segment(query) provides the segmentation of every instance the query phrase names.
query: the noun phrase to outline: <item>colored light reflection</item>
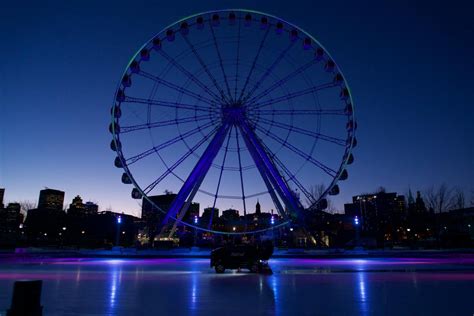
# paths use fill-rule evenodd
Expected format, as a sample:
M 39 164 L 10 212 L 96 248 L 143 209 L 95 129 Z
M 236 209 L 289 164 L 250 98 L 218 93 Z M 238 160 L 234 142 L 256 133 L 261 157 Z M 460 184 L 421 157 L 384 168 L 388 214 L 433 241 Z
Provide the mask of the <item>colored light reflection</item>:
M 272 275 L 270 278 L 271 290 L 272 290 L 273 298 L 274 315 L 279 315 L 281 314 L 281 310 L 280 287 L 280 280 L 276 275 Z
M 122 269 L 117 266 L 111 266 L 111 279 L 109 291 L 109 314 L 114 314 L 117 305 L 118 299 L 119 290 L 121 279 Z
M 191 282 L 190 301 L 190 309 L 193 314 L 194 314 L 197 309 L 198 305 L 198 284 L 199 282 L 198 277 L 199 277 L 197 273 L 193 273 L 191 276 Z
M 364 272 L 358 272 L 357 275 L 358 293 L 359 299 L 360 305 L 359 303 L 360 309 L 360 314 L 363 315 L 368 315 L 369 313 L 369 303 L 367 290 L 366 283 L 366 273 Z
M 99 259 L 49 258 L 25 259 L 0 263 L 0 288 L 10 288 L 14 279 L 40 279 L 44 281 L 44 305 L 61 311 L 52 313 L 60 315 L 66 308 L 74 308 L 79 316 L 93 309 L 103 315 L 115 315 L 148 314 L 156 308 L 171 315 L 213 315 L 218 305 L 225 309 L 228 315 L 241 315 L 243 301 L 249 301 L 248 308 L 252 307 L 256 314 L 269 315 L 293 314 L 298 315 L 314 314 L 329 315 L 370 315 L 384 310 L 386 302 L 380 295 L 411 295 L 414 303 L 413 295 L 432 286 L 445 290 L 445 295 L 449 296 L 455 287 L 463 290 L 451 296 L 468 295 L 474 281 L 474 263 L 471 257 L 456 257 L 438 259 L 402 258 L 379 259 L 272 259 L 270 265 L 274 271 L 274 275 L 257 275 L 243 271 L 239 273 L 227 271 L 223 275 L 217 274 L 210 268 L 208 259 Z M 8 306 L 11 293 L 3 294 L 2 306 Z M 321 304 L 313 298 L 323 297 L 329 304 Z M 174 292 L 182 298 L 176 303 Z M 423 304 L 429 304 L 429 298 L 423 298 Z M 57 301 L 58 294 L 63 300 Z M 381 288 L 388 290 L 382 294 Z M 89 303 L 80 305 L 79 301 Z

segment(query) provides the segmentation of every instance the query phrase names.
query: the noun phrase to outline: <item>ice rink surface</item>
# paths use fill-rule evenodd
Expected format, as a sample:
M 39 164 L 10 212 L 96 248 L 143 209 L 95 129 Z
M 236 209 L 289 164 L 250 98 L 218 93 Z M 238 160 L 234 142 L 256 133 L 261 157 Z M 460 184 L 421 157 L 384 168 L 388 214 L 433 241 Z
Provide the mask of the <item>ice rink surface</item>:
M 272 259 L 270 263 L 274 275 L 261 275 L 244 272 L 228 271 L 224 274 L 217 274 L 210 268 L 208 259 L 81 259 L 73 258 L 51 259 L 0 259 L 0 316 L 10 306 L 13 281 L 23 279 L 43 279 L 42 303 L 45 315 L 201 315 L 440 315 L 474 315 L 474 256 L 453 256 L 438 259 L 414 258 L 356 259 Z

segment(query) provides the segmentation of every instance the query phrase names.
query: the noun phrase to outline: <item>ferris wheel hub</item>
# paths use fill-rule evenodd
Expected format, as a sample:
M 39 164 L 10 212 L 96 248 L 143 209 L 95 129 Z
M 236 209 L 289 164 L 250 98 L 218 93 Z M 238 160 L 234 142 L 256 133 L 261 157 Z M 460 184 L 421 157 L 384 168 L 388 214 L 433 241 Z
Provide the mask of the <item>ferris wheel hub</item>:
M 239 125 L 239 121 L 240 122 L 246 118 L 246 109 L 241 102 L 235 102 L 228 105 L 224 105 L 222 108 L 222 121 L 223 123 L 227 123 L 231 125 Z

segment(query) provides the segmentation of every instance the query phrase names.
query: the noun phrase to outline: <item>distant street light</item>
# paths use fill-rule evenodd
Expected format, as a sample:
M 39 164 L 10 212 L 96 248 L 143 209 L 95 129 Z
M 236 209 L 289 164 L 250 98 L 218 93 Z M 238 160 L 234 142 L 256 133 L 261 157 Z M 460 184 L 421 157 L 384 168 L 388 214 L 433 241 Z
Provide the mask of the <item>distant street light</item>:
M 116 236 L 116 246 L 119 246 L 119 237 L 120 225 L 122 222 L 122 217 L 120 215 L 117 217 L 117 221 Z
M 235 226 L 231 229 L 234 231 L 236 231 L 236 227 Z
M 197 236 L 197 230 L 198 229 L 194 228 L 194 234 L 193 245 L 196 246 Z M 199 220 L 198 216 L 196 214 L 194 217 L 194 224 L 197 225 Z
M 62 227 L 62 229 L 64 232 L 67 228 L 66 227 Z
M 354 217 L 355 233 L 355 247 L 359 247 L 360 233 L 359 228 L 360 220 L 359 222 L 359 217 L 357 215 Z

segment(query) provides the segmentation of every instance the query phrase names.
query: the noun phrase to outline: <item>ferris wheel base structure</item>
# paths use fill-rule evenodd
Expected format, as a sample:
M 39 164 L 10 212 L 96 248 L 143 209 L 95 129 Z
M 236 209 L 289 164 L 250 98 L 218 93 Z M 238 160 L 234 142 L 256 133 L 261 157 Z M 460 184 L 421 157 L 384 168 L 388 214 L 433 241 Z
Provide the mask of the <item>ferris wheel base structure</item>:
M 270 229 L 290 224 L 304 227 L 304 214 L 307 209 L 323 209 L 327 207 L 326 196 L 339 194 L 337 182 L 348 178 L 347 166 L 354 161 L 352 150 L 357 144 L 355 136 L 356 124 L 352 99 L 348 85 L 339 68 L 326 50 L 315 38 L 295 25 L 274 16 L 254 11 L 236 9 L 200 13 L 178 21 L 165 28 L 142 46 L 129 63 L 119 83 L 111 111 L 112 119 L 109 129 L 113 136 L 111 147 L 117 154 L 114 166 L 124 169 L 121 182 L 134 185 L 131 197 L 137 199 L 145 198 L 164 215 L 160 223 L 161 236 L 173 237 L 179 223 L 203 231 L 226 234 L 241 234 L 260 233 Z M 241 199 L 245 218 L 247 214 L 246 202 L 250 199 L 267 193 L 281 220 L 271 227 L 235 232 L 213 230 L 213 211 L 209 222 L 200 224 L 185 222 L 186 213 L 198 194 L 209 197 L 213 210 L 227 199 Z M 176 196 L 168 209 L 161 209 L 148 197 L 160 187 L 167 189 L 166 183 L 175 185 L 176 181 L 181 182 Z M 316 195 L 311 189 L 313 179 L 325 179 L 324 190 Z M 146 144 L 143 138 L 144 133 L 148 134 L 153 147 L 139 150 Z M 255 189 L 257 181 L 262 186 L 260 192 Z M 163 170 L 153 177 L 154 169 Z M 322 65 L 321 71 L 315 71 L 317 65 Z M 306 199 L 306 206 L 301 199 L 300 194 Z M 209 185 L 214 185 L 215 189 L 208 190 Z M 152 157 L 159 159 L 153 163 Z

